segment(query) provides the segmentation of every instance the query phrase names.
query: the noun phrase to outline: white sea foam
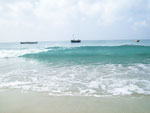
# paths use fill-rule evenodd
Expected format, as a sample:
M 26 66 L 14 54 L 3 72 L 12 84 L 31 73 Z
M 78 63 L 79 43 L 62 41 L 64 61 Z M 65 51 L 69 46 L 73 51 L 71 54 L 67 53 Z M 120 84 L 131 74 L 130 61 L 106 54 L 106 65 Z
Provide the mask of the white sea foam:
M 26 54 L 33 53 L 37 53 L 47 51 L 49 50 L 43 49 L 22 49 L 18 50 L 20 49 L 16 50 L 18 49 L 14 50 L 15 49 L 11 50 L 0 50 L 0 58 L 8 58 L 21 56 Z
M 31 62 L 21 61 L 22 59 L 19 60 L 14 62 L 19 65 L 13 65 L 12 59 L 11 61 L 12 63 L 8 62 L 14 67 L 9 69 L 9 72 L 5 71 L 0 71 L 0 89 L 7 88 L 15 88 L 20 89 L 24 91 L 32 90 L 33 91 L 44 92 L 48 92 L 49 95 L 62 96 L 60 95 L 79 96 L 93 96 L 100 97 L 98 96 L 119 95 L 128 95 L 137 94 L 150 95 L 150 65 L 148 64 L 139 64 L 131 65 L 127 66 L 110 64 L 102 65 L 82 65 L 60 66 L 54 66 L 42 64 L 38 62 Z M 25 65 L 20 65 L 23 64 Z

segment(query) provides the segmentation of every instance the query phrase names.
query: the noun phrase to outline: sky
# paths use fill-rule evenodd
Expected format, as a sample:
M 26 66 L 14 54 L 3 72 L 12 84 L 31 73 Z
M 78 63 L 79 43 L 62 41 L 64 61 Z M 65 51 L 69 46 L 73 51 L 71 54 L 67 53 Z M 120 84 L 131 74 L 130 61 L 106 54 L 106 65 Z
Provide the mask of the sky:
M 150 39 L 150 0 L 0 0 L 0 42 L 5 42 L 28 41 L 56 41 L 69 40 L 73 39 L 72 34 L 75 34 L 78 39 L 85 40 L 114 40 L 114 39 L 118 40 L 139 39 Z

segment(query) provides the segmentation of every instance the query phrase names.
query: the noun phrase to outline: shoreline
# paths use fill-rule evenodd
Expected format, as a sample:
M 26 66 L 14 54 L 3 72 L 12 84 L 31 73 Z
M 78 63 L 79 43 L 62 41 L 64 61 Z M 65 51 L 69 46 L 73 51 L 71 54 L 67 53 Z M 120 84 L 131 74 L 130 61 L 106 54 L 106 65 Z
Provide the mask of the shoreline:
M 74 96 L 50 96 L 44 93 L 34 92 L 22 93 L 18 90 L 8 90 L 6 91 L 0 91 L 0 113 L 149 113 L 150 109 L 150 96 L 118 96 L 100 97 L 94 97 Z

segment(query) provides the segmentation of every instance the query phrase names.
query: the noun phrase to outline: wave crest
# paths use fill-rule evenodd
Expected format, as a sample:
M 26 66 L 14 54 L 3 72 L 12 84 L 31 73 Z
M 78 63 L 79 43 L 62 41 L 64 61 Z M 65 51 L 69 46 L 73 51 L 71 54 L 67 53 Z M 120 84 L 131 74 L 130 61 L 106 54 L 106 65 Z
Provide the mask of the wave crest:
M 12 58 L 21 56 L 26 54 L 37 53 L 44 51 L 45 51 L 47 50 L 39 49 L 23 49 L 21 50 L 0 50 L 0 58 Z

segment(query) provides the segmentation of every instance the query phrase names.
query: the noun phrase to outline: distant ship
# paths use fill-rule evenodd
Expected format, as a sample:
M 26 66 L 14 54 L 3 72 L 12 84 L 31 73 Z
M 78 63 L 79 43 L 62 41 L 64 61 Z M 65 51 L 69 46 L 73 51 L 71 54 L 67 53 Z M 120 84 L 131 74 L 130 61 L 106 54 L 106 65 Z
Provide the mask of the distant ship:
M 136 40 L 136 42 L 140 42 L 140 40 Z
M 71 43 L 80 43 L 82 41 L 78 39 L 79 40 L 71 40 Z
M 20 44 L 38 44 L 38 42 L 20 42 Z
M 78 39 L 76 39 L 78 40 L 74 39 L 72 41 L 71 39 L 71 43 L 80 43 L 82 41 Z M 73 36 L 72 34 L 73 38 L 75 38 L 75 37 L 74 33 Z

